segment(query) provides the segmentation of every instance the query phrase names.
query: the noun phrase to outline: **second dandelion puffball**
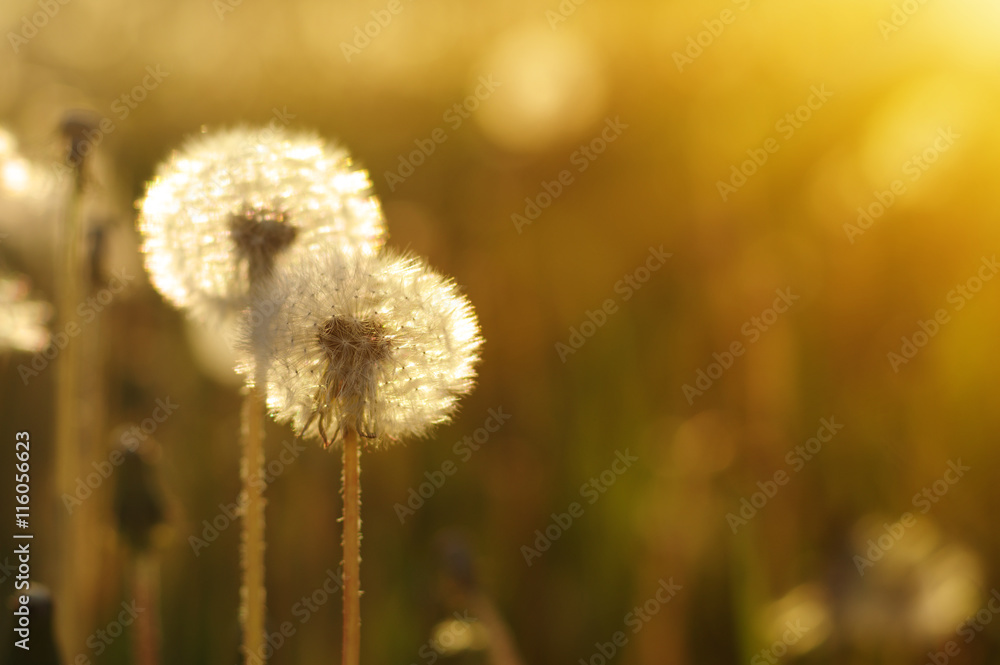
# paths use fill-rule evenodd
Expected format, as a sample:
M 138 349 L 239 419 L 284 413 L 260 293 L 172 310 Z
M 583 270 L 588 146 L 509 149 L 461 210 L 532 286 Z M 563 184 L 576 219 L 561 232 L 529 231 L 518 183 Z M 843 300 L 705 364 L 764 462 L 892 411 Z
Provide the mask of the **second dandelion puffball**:
M 374 254 L 383 243 L 384 225 L 380 207 L 372 192 L 367 172 L 354 167 L 345 150 L 331 146 L 314 135 L 270 128 L 263 130 L 235 129 L 197 135 L 159 167 L 141 203 L 140 228 L 143 235 L 146 265 L 153 284 L 169 301 L 203 319 L 222 319 L 247 305 L 251 286 L 268 279 L 278 261 L 286 262 L 295 251 L 314 251 L 323 247 L 335 247 L 344 254 Z

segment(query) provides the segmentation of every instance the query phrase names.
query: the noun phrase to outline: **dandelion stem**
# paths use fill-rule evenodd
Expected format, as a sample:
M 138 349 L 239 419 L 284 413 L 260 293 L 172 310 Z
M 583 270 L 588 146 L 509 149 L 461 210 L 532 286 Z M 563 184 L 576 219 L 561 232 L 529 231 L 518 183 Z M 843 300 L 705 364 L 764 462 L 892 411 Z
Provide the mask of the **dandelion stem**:
M 241 466 L 241 476 L 243 488 L 243 521 L 242 544 L 243 582 L 241 592 L 241 614 L 245 662 L 263 662 L 266 611 L 265 568 L 264 558 L 265 544 L 265 502 L 262 483 L 252 480 L 264 477 L 263 431 L 265 407 L 263 393 L 266 387 L 259 382 L 261 372 L 258 365 L 257 380 L 249 389 L 244 402 L 242 431 L 243 437 L 243 456 Z
M 343 648 L 342 665 L 358 665 L 360 645 L 360 552 L 361 530 L 360 503 L 360 449 L 358 432 L 351 426 L 345 433 L 343 444 L 344 448 L 343 459 L 343 548 L 344 552 L 343 573 L 344 592 L 343 601 Z

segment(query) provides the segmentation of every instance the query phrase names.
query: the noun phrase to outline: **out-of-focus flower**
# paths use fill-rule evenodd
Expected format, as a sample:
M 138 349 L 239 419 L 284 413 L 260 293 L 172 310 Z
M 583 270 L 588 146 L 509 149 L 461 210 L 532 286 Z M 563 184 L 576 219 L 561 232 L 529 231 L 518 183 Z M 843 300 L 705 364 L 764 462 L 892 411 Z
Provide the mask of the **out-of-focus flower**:
M 148 451 L 159 446 L 152 440 L 147 440 L 145 448 L 123 445 L 120 451 L 122 458 L 121 469 L 118 473 L 113 502 L 113 506 L 119 532 L 128 544 L 137 551 L 147 550 L 152 543 L 154 531 L 164 523 L 166 519 L 164 501 L 157 476 L 157 470 Z M 116 438 L 122 439 L 123 426 L 116 434 Z
M 488 87 L 476 86 L 476 95 L 484 102 L 473 116 L 488 138 L 503 149 L 519 152 L 542 152 L 561 142 L 582 139 L 597 124 L 606 105 L 608 87 L 599 49 L 581 33 L 566 31 L 555 32 L 532 21 L 527 25 L 506 30 L 487 54 L 482 70 L 491 74 L 487 79 L 502 82 L 502 94 L 493 95 Z
M 262 316 L 257 326 L 248 318 L 245 337 L 255 356 L 268 364 L 268 407 L 278 421 L 289 421 L 302 435 L 322 438 L 327 443 L 334 441 L 350 426 L 366 437 L 389 441 L 425 434 L 433 425 L 448 420 L 460 396 L 472 389 L 481 341 L 478 323 L 472 306 L 452 281 L 435 273 L 419 259 L 390 252 L 369 256 L 358 253 L 347 258 L 333 251 L 304 257 L 275 278 L 258 315 L 274 304 L 272 315 Z
M 973 613 L 980 602 L 980 590 L 984 588 L 982 560 L 975 550 L 957 541 L 949 539 L 930 517 L 916 517 L 912 523 L 890 522 L 884 516 L 870 514 L 855 524 L 853 536 L 855 553 L 850 570 L 849 585 L 842 589 L 839 610 L 844 638 L 864 648 L 891 646 L 902 650 L 915 643 L 926 648 L 954 634 L 963 619 Z
M 52 243 L 56 233 L 55 219 L 62 203 L 61 193 L 64 182 L 57 173 L 24 156 L 14 135 L 0 126 L 0 242 L 7 253 L 18 255 L 25 265 L 39 265 L 51 259 Z
M 373 254 L 383 242 L 384 224 L 379 204 L 373 196 L 367 172 L 355 168 L 345 150 L 327 144 L 316 136 L 277 129 L 251 130 L 244 128 L 196 136 L 160 166 L 141 203 L 140 229 L 143 234 L 147 269 L 156 288 L 173 304 L 209 321 L 245 307 L 252 286 L 290 256 L 292 247 L 309 252 L 332 246 L 347 254 Z
M 11 198 L 40 199 L 46 196 L 51 189 L 52 181 L 52 176 L 36 164 L 23 157 L 19 151 L 16 139 L 12 134 L 0 127 L 0 198 L 6 199 Z
M 22 277 L 7 275 L 0 277 L 0 351 L 19 351 L 37 353 L 49 344 L 50 334 L 45 324 L 52 314 L 52 307 L 44 301 L 30 300 L 28 282 Z
M 826 640 L 832 629 L 830 612 L 823 588 L 816 584 L 803 584 L 792 589 L 782 597 L 762 608 L 757 618 L 759 636 L 771 653 L 780 658 L 787 654 L 799 656 L 815 648 Z M 755 662 L 764 660 L 764 656 L 752 660 Z

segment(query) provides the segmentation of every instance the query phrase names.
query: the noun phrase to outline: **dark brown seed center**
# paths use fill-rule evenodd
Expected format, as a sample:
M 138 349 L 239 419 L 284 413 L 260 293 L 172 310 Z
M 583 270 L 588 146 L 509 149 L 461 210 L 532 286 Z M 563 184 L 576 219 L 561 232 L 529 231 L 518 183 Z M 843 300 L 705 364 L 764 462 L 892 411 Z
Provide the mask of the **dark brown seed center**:
M 391 345 L 390 341 L 385 335 L 384 327 L 381 323 L 371 320 L 360 320 L 346 317 L 334 316 L 323 323 L 318 334 L 319 342 L 331 363 L 344 364 L 352 366 L 384 360 L 388 357 Z
M 268 275 L 272 272 L 275 259 L 279 253 L 289 246 L 296 238 L 299 229 L 289 223 L 285 212 L 264 208 L 249 208 L 232 216 L 230 222 L 230 229 L 233 240 L 241 257 L 246 259 L 249 265 L 251 282 Z

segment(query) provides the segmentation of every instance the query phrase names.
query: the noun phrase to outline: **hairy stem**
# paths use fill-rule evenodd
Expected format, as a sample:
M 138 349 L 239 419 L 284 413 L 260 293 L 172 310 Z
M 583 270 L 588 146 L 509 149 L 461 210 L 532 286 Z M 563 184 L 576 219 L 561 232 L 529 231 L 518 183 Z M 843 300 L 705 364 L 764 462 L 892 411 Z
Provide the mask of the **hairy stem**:
M 358 665 L 360 645 L 360 552 L 361 530 L 360 503 L 360 449 L 358 433 L 354 428 L 348 428 L 344 436 L 343 469 L 343 548 L 344 552 L 343 573 L 344 594 L 343 599 L 343 648 L 342 665 Z
M 253 385 L 249 389 L 243 410 L 243 457 L 241 467 L 244 503 L 243 532 L 243 574 L 241 615 L 246 663 L 264 663 L 266 615 L 265 560 L 265 514 L 264 483 L 265 459 L 263 443 L 267 385 L 267 359 L 258 354 L 255 360 Z M 276 256 L 294 240 L 298 231 L 286 222 L 283 213 L 267 210 L 249 210 L 232 218 L 230 228 L 238 253 L 248 262 L 249 292 L 252 308 L 257 309 L 257 299 L 263 295 L 270 281 Z
M 265 567 L 265 504 L 262 483 L 253 481 L 264 477 L 264 466 L 263 433 L 265 408 L 263 392 L 266 388 L 259 380 L 261 372 L 258 365 L 257 379 L 246 395 L 243 411 L 242 437 L 243 441 L 243 456 L 241 466 L 243 502 L 242 561 L 241 613 L 245 662 L 263 662 L 266 612 Z

